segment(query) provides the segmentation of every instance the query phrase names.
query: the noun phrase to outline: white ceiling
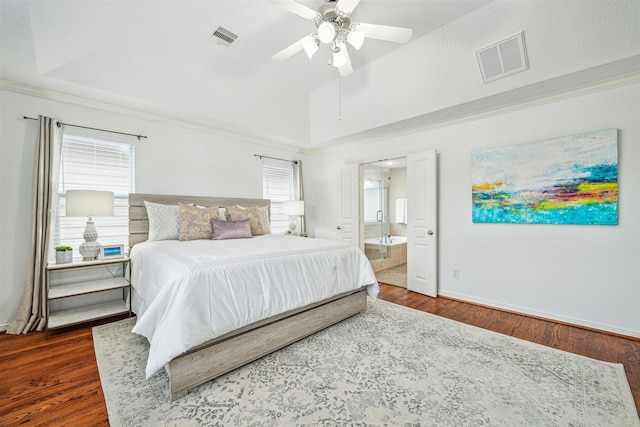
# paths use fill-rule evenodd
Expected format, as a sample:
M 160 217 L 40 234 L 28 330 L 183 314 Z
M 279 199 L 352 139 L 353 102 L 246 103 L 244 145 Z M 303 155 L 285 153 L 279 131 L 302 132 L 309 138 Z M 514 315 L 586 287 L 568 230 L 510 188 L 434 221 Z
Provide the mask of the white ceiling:
M 329 143 L 351 135 L 367 136 L 369 131 L 383 125 L 392 128 L 402 128 L 428 111 L 404 111 L 384 123 L 363 123 L 328 136 L 314 130 L 315 99 L 322 98 L 323 90 L 338 81 L 338 70 L 327 65 L 329 50 L 325 45 L 310 61 L 303 52 L 284 62 L 274 62 L 271 56 L 300 38 L 315 31 L 315 25 L 266 0 L 163 1 L 135 0 L 124 1 L 0 0 L 0 77 L 6 81 L 16 82 L 117 105 L 267 141 L 308 148 L 319 142 Z M 344 84 L 373 93 L 378 87 L 372 83 L 369 70 L 393 59 L 433 42 L 434 34 L 442 34 L 477 15 L 480 20 L 489 0 L 386 0 L 362 0 L 351 16 L 353 21 L 407 27 L 413 29 L 413 39 L 406 45 L 368 39 L 360 51 L 349 51 L 355 74 L 342 79 Z M 223 47 L 209 38 L 219 25 L 240 36 L 231 47 Z M 482 22 L 477 22 L 489 43 L 513 34 L 495 31 Z M 499 90 L 504 91 L 539 82 L 540 78 L 532 81 L 520 80 Z M 598 65 L 629 56 L 626 51 L 619 56 L 606 59 L 595 58 L 590 65 Z M 469 66 L 478 74 L 473 48 L 463 52 L 470 59 Z M 458 101 L 440 103 L 431 113 L 454 107 Z M 298 0 L 315 10 L 323 0 Z M 627 13 L 640 3 L 632 0 L 618 14 Z M 393 82 L 394 75 L 387 75 L 388 81 Z M 405 60 L 399 68 L 408 68 Z M 407 82 L 398 80 L 400 87 Z M 443 43 L 452 43 L 444 37 Z

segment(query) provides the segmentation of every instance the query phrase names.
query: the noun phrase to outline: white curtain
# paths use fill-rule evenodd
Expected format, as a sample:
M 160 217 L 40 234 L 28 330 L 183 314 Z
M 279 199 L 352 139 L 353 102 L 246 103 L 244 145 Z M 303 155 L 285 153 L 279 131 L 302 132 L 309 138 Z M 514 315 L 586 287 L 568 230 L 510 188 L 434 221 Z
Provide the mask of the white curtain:
M 293 167 L 294 179 L 294 200 L 304 200 L 303 178 L 302 165 L 302 160 L 294 161 Z M 299 226 L 300 233 L 306 233 L 306 224 L 305 215 L 302 215 L 299 220 L 300 222 L 300 228 Z M 308 208 L 305 202 L 305 214 Z
M 62 129 L 60 123 L 55 119 L 43 116 L 39 116 L 38 122 L 39 128 L 36 147 L 35 170 L 33 194 L 31 249 L 24 294 L 20 305 L 8 329 L 6 334 L 22 334 L 34 331 L 41 331 L 45 325 L 45 318 L 47 307 L 46 282 L 46 267 L 49 260 L 49 253 L 52 236 L 53 222 L 55 215 L 59 171 Z

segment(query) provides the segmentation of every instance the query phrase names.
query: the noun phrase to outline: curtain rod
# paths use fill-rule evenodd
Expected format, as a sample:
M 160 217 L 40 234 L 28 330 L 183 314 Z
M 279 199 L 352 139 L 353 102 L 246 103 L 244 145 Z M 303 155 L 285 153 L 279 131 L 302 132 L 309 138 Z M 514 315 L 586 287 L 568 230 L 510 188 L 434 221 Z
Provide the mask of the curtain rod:
M 260 159 L 264 158 L 282 161 L 289 162 L 296 164 L 298 164 L 298 161 L 294 160 L 290 160 L 272 157 L 256 154 L 254 154 L 254 157 L 259 157 Z
M 147 138 L 147 136 L 142 135 L 138 135 L 127 133 L 114 131 L 103 129 L 83 126 L 64 123 L 58 122 L 57 125 L 59 127 L 62 125 L 79 128 L 94 130 L 100 131 L 117 134 L 136 137 L 139 141 L 142 138 Z M 37 121 L 39 119 L 25 116 L 23 116 L 23 119 L 29 120 L 33 120 Z

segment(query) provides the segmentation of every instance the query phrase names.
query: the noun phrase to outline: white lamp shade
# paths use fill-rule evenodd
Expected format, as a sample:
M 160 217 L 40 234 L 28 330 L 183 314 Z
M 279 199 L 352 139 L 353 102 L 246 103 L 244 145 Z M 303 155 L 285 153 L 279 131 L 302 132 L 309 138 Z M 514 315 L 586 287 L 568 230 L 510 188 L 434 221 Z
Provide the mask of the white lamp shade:
M 317 33 L 319 41 L 325 44 L 331 43 L 335 39 L 336 35 L 336 30 L 334 25 L 330 22 L 324 21 L 318 26 Z
M 346 49 L 344 43 L 338 43 L 339 47 L 334 50 L 332 60 L 332 65 L 337 68 L 341 67 L 347 63 L 347 58 L 342 49 Z
M 364 33 L 361 31 L 357 30 L 353 30 L 348 33 L 347 38 L 347 42 L 351 45 L 357 50 L 358 50 L 362 47 L 364 40 Z
M 114 203 L 113 192 L 106 191 L 84 190 L 68 190 L 66 193 L 66 216 L 92 216 L 97 215 L 110 216 L 114 216 Z
M 318 43 L 316 39 L 310 36 L 309 36 L 305 42 L 303 43 L 303 47 L 308 57 L 311 58 L 319 49 Z
M 283 204 L 283 214 L 286 215 L 293 216 L 300 215 L 304 215 L 304 201 L 284 201 Z

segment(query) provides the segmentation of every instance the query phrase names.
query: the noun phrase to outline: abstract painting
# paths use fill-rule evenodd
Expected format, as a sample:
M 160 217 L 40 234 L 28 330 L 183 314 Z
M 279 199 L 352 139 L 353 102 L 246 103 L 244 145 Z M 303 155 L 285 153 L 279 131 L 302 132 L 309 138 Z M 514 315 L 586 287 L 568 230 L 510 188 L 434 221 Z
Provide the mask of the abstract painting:
M 595 132 L 512 146 L 480 150 L 472 153 L 472 198 L 473 204 L 472 217 L 474 223 L 510 223 L 618 225 L 618 180 L 617 129 L 608 129 Z

